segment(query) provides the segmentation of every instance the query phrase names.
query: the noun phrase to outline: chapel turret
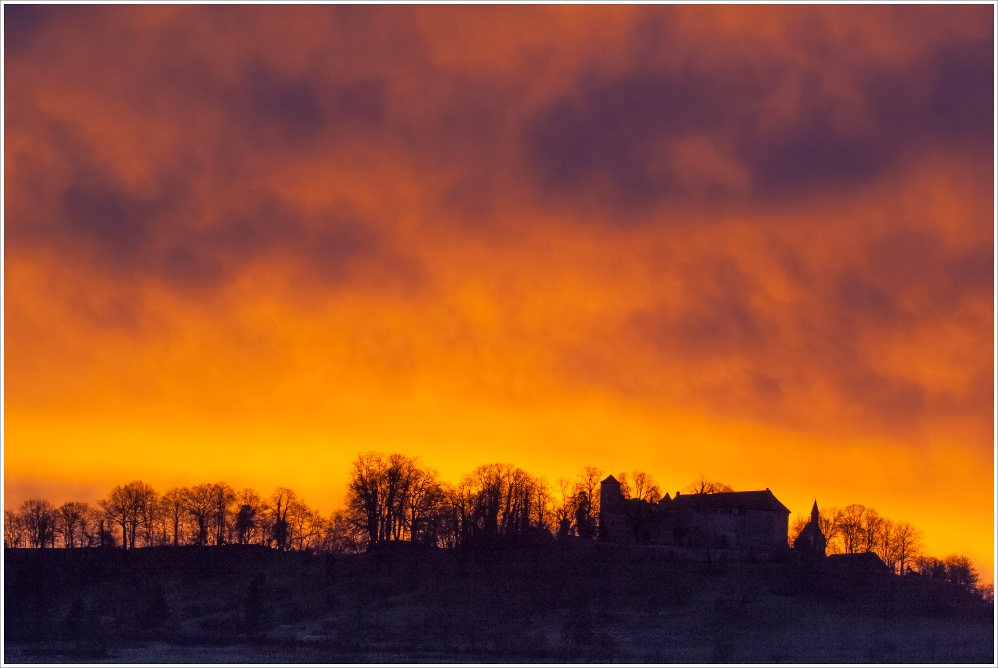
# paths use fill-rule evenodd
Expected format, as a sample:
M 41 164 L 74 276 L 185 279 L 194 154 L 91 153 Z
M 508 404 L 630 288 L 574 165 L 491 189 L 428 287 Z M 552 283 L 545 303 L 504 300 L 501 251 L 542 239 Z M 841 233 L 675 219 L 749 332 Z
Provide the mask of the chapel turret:
M 815 555 L 825 555 L 827 540 L 820 528 L 820 513 L 815 499 L 812 509 L 810 521 L 805 526 L 794 542 L 794 549 L 809 553 Z

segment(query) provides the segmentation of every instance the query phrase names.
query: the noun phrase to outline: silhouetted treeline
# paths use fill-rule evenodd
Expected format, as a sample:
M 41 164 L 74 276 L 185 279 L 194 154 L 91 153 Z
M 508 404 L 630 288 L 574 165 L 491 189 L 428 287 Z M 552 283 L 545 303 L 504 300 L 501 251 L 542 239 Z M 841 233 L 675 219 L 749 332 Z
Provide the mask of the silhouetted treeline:
M 190 545 L 261 544 L 281 550 L 311 550 L 327 548 L 331 522 L 301 500 L 293 490 L 280 487 L 265 499 L 255 490 L 247 489 L 237 492 L 225 482 L 200 484 L 191 487 L 171 488 L 161 495 L 149 485 L 141 481 L 135 481 L 114 487 L 108 495 L 95 503 L 68 502 L 58 507 L 43 499 L 31 499 L 23 503 L 18 511 L 4 510 L 4 544 L 8 547 L 106 547 L 134 548 L 161 545 Z
M 820 527 L 827 540 L 826 554 L 855 554 L 869 552 L 876 554 L 894 574 L 913 575 L 949 581 L 973 591 L 977 591 L 985 598 L 993 598 L 993 585 L 978 587 L 978 573 L 967 556 L 954 555 L 941 559 L 925 555 L 923 551 L 924 533 L 907 521 L 895 521 L 882 516 L 873 508 L 858 504 L 851 504 L 843 508 L 828 506 L 820 510 Z M 789 539 L 791 544 L 807 523 L 808 517 L 798 515 L 791 523 Z
M 4 511 L 4 545 L 8 547 L 65 548 L 96 547 L 128 549 L 162 545 L 191 545 L 256 544 L 282 550 L 356 553 L 385 542 L 404 541 L 439 547 L 487 543 L 525 537 L 549 538 L 555 533 L 593 539 L 598 535 L 599 487 L 604 471 L 586 466 L 574 479 L 559 478 L 556 491 L 545 480 L 510 464 L 485 464 L 468 473 L 455 485 L 441 481 L 437 472 L 413 457 L 366 451 L 352 463 L 345 507 L 326 517 L 309 506 L 291 489 L 279 486 L 267 498 L 251 488 L 237 491 L 223 481 L 169 489 L 161 493 L 140 480 L 117 486 L 95 503 L 71 501 L 57 507 L 43 499 L 29 499 L 17 510 Z M 650 500 L 661 498 L 658 486 L 647 473 L 618 474 L 626 494 Z
M 404 541 L 439 547 L 486 544 L 519 539 L 546 539 L 555 533 L 593 540 L 598 535 L 599 485 L 605 473 L 594 467 L 584 467 L 574 479 L 559 478 L 555 492 L 546 479 L 531 474 L 511 464 L 495 463 L 482 465 L 466 475 L 455 485 L 440 481 L 437 471 L 406 455 L 368 452 L 359 455 L 352 465 L 345 509 L 334 514 L 332 520 L 332 546 L 343 551 L 358 551 L 387 542 Z M 638 492 L 647 495 L 658 495 L 658 487 L 647 473 L 633 472 Z
M 364 452 L 352 462 L 345 506 L 326 517 L 306 504 L 291 488 L 277 487 L 267 498 L 250 488 L 237 491 L 223 482 L 171 488 L 161 494 L 141 480 L 117 486 L 94 504 L 72 501 L 57 507 L 42 498 L 25 501 L 17 511 L 4 510 L 4 545 L 8 547 L 131 548 L 164 545 L 193 545 L 256 544 L 279 550 L 358 553 L 385 543 L 405 541 L 440 548 L 569 537 L 594 540 L 599 536 L 600 483 L 607 473 L 595 467 L 585 467 L 573 478 L 559 478 L 554 485 L 511 464 L 485 464 L 463 476 L 456 486 L 440 480 L 437 471 L 406 455 Z M 907 522 L 895 522 L 862 505 L 856 503 L 843 508 L 822 508 L 820 520 L 829 554 L 873 552 L 896 574 L 912 574 L 949 580 L 974 591 L 978 575 L 968 558 L 956 555 L 940 560 L 922 554 L 922 532 Z M 658 485 L 647 472 L 615 473 L 625 497 L 655 502 L 663 497 Z M 729 485 L 701 477 L 684 488 L 683 493 L 704 494 L 733 491 Z M 790 526 L 790 544 L 808 520 L 799 514 Z
M 921 555 L 923 532 L 906 521 L 894 521 L 880 515 L 875 509 L 859 504 L 851 504 L 842 509 L 828 505 L 820 509 L 820 527 L 827 540 L 826 553 L 831 554 L 851 554 L 869 552 L 876 554 L 894 573 L 903 574 L 911 568 L 915 559 Z M 791 544 L 807 522 L 807 518 L 799 515 L 791 522 L 790 533 Z

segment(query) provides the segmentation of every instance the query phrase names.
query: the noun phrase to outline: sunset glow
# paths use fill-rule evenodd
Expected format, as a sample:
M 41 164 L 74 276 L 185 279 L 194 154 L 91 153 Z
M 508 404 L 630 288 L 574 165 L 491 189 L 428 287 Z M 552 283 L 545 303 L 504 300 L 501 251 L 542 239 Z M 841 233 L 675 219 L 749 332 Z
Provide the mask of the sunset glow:
M 482 463 L 505 461 L 553 481 L 591 464 L 607 472 L 645 470 L 671 493 L 703 474 L 743 490 L 770 488 L 795 515 L 818 505 L 864 504 L 923 529 L 928 554 L 967 554 L 994 581 L 994 6 L 551 6 L 243 6 L 5 6 L 4 304 L 4 503 L 10 508 L 29 498 L 94 501 L 114 485 L 140 478 L 158 489 L 221 480 L 266 492 L 285 484 L 327 515 L 343 503 L 349 463 L 360 451 L 377 450 L 417 456 L 451 482 Z

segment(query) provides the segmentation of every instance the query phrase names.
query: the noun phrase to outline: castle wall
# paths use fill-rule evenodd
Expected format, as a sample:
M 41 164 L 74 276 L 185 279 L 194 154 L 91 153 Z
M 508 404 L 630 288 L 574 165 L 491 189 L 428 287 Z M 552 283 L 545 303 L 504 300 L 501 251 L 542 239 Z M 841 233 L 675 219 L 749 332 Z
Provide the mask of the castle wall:
M 676 545 L 676 518 L 674 513 L 664 511 L 657 513 L 654 519 L 647 528 L 646 534 L 648 539 L 648 544 L 671 545 Z
M 705 540 L 710 547 L 725 548 L 738 548 L 739 536 L 738 515 L 728 512 L 723 513 L 699 513 L 695 514 L 706 535 Z
M 611 478 L 604 482 L 601 491 L 600 537 L 604 540 L 620 544 L 633 544 L 667 546 L 686 549 L 703 549 L 722 550 L 732 555 L 743 554 L 748 558 L 757 558 L 761 554 L 765 558 L 782 553 L 787 547 L 789 513 L 777 510 L 755 510 L 738 507 L 688 505 L 676 506 L 669 502 L 654 504 L 632 499 L 625 500 L 616 481 Z
M 746 510 L 740 516 L 742 520 L 742 525 L 739 537 L 739 546 L 749 548 L 785 547 L 787 543 L 788 529 L 788 515 L 771 511 Z
M 636 542 L 634 533 L 628 522 L 625 514 L 611 511 L 601 510 L 599 521 L 600 521 L 600 535 L 602 539 L 617 543 L 626 544 L 631 544 Z

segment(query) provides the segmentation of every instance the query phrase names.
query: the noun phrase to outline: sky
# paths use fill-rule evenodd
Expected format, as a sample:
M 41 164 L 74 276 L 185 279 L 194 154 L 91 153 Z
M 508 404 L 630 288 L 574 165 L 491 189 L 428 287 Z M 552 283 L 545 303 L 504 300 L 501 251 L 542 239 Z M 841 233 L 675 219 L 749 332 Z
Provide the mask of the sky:
M 451 482 L 482 463 L 506 461 L 553 481 L 590 465 L 609 472 L 645 470 L 670 492 L 704 474 L 743 490 L 770 488 L 796 515 L 818 505 L 864 504 L 923 529 L 930 554 L 966 553 L 992 581 L 994 557 L 994 6 L 51 6 L 4 5 L 4 502 L 9 508 L 31 497 L 94 501 L 115 485 L 139 478 L 158 488 L 221 480 L 266 492 L 283 484 L 326 513 L 342 505 L 349 464 L 360 451 L 376 450 L 417 456 Z

